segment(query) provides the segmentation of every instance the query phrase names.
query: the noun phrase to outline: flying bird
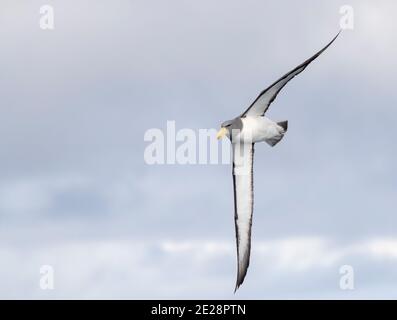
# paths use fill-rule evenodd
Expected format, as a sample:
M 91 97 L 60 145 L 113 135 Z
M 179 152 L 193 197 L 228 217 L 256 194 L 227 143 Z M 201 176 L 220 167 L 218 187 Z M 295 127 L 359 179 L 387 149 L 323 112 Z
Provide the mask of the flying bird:
M 251 233 L 253 209 L 253 168 L 254 146 L 255 143 L 264 141 L 268 144 L 273 147 L 282 140 L 288 128 L 288 121 L 275 122 L 264 116 L 266 112 L 281 90 L 289 81 L 301 72 L 333 43 L 340 33 L 340 32 L 322 49 L 310 58 L 286 74 L 260 93 L 250 106 L 239 116 L 232 120 L 226 121 L 221 124 L 221 128 L 217 134 L 218 140 L 225 136 L 229 138 L 232 144 L 232 152 L 233 164 L 232 168 L 234 193 L 235 227 L 237 251 L 237 279 L 235 288 L 235 292 L 243 282 L 249 265 L 251 244 Z

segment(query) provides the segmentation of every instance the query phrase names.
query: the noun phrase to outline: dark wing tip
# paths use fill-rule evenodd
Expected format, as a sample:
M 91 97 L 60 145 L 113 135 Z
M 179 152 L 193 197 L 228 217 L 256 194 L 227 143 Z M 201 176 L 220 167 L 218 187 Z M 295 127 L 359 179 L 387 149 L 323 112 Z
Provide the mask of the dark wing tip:
M 304 70 L 305 70 L 307 66 L 325 51 L 336 39 L 342 31 L 341 28 L 339 31 L 329 43 L 311 57 L 286 74 L 271 85 L 261 92 L 257 98 L 253 102 L 241 115 L 241 117 L 245 117 L 251 109 L 260 98 L 264 94 L 270 89 L 281 81 L 287 79 L 277 92 L 270 97 L 268 102 L 264 108 L 262 115 L 266 112 L 270 105 L 275 99 L 283 87 L 293 78 Z M 288 79 L 288 78 L 291 74 L 293 76 Z
M 248 256 L 251 254 L 247 253 L 249 254 L 244 258 L 244 264 L 240 270 L 240 264 L 238 264 L 237 278 L 235 288 L 234 293 L 236 293 L 237 289 L 241 286 L 244 281 L 245 278 L 249 267 L 249 261 L 250 257 Z M 250 252 L 250 249 L 249 250 Z
M 243 281 L 244 280 L 239 281 L 241 280 L 237 279 L 234 291 L 234 295 L 235 294 L 237 290 L 238 290 L 241 285 Z
M 234 288 L 234 293 L 236 293 L 236 292 L 243 282 L 244 278 L 244 277 L 241 279 L 239 274 L 236 281 L 235 290 Z
M 237 289 L 241 286 L 244 281 L 246 275 L 247 269 L 244 270 L 246 271 L 242 274 L 240 274 L 238 275 L 235 287 L 234 293 L 236 293 Z
M 312 61 L 313 61 L 319 56 L 327 49 L 331 46 L 331 45 L 336 39 L 342 31 L 342 29 L 341 29 L 328 44 L 315 54 L 297 67 L 291 72 L 289 73 L 291 73 L 298 69 L 303 68 L 302 72 Z M 284 78 L 286 76 L 285 74 Z
M 320 54 L 328 48 L 336 39 L 340 34 L 342 31 L 342 29 L 339 30 L 339 31 L 331 41 L 321 50 L 320 51 L 318 54 L 318 55 Z
M 234 291 L 235 294 L 236 292 L 239 288 L 241 285 L 243 281 L 239 282 L 241 281 L 237 281 L 236 284 Z

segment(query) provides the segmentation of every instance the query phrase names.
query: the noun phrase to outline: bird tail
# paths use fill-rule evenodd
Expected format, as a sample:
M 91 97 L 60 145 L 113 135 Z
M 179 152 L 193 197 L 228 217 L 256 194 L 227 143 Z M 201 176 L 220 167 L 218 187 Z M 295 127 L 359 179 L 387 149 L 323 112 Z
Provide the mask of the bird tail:
M 282 128 L 280 128 L 279 134 L 269 139 L 264 140 L 269 144 L 269 145 L 273 147 L 274 146 L 279 142 L 281 141 L 284 135 L 287 131 L 288 127 L 288 121 L 281 121 L 283 122 L 278 122 L 277 125 Z
M 288 126 L 288 121 L 281 121 L 283 122 L 278 122 L 277 124 L 284 129 L 284 133 L 287 132 Z

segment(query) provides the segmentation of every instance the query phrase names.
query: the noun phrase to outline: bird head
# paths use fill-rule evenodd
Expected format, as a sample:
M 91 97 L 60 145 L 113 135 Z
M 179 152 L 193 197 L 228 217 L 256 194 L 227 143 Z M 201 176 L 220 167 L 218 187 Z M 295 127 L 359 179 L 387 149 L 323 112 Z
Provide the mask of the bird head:
M 231 137 L 231 133 L 239 132 L 237 131 L 234 130 L 238 130 L 240 131 L 242 128 L 242 122 L 241 118 L 234 118 L 236 119 L 226 121 L 221 124 L 221 128 L 218 132 L 216 137 L 219 139 L 223 138 L 224 136 Z
M 229 135 L 229 128 L 231 125 L 231 121 L 225 121 L 225 122 L 221 124 L 221 127 L 216 136 L 218 138 L 216 139 L 221 139 L 225 136 Z

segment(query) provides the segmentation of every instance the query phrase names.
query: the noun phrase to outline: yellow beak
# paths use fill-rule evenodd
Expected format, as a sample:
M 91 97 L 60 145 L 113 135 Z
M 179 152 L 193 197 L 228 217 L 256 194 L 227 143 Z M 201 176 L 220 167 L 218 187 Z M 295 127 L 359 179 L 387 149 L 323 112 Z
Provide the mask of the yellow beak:
M 226 135 L 227 131 L 227 129 L 223 127 L 218 131 L 218 132 L 216 136 L 217 139 L 221 139 L 222 138 Z

